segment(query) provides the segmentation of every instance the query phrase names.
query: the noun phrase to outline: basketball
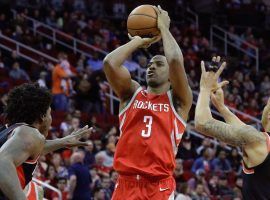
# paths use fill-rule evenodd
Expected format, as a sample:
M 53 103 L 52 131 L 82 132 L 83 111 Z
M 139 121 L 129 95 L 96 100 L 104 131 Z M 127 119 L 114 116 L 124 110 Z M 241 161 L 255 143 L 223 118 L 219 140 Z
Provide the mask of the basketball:
M 133 36 L 137 35 L 143 37 L 153 37 L 159 35 L 159 30 L 157 27 L 157 15 L 155 10 L 152 5 L 143 5 L 136 7 L 130 14 L 127 21 L 127 28 L 130 35 Z

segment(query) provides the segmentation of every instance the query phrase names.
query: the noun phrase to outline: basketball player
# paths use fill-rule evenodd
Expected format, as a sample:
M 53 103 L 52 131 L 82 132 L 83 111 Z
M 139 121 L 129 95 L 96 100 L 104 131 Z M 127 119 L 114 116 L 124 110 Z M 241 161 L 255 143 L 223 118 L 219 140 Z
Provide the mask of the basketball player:
M 266 132 L 261 132 L 250 126 L 245 124 L 224 105 L 224 96 L 221 87 L 229 82 L 224 81 L 218 84 L 217 81 L 226 64 L 227 63 L 223 63 L 220 69 L 216 73 L 205 71 L 204 63 L 203 60 L 201 64 L 202 72 L 200 86 L 200 92 L 196 108 L 195 119 L 195 124 L 198 131 L 208 136 L 214 137 L 230 145 L 242 147 L 243 153 L 243 187 L 242 192 L 244 200 L 265 200 L 270 198 L 270 158 L 269 154 L 270 148 L 270 140 L 267 131 L 270 131 L 270 125 L 269 121 L 270 117 L 270 99 L 268 102 L 263 111 L 262 122 L 264 128 Z M 210 98 L 210 94 L 212 102 L 225 119 L 226 123 L 216 120 L 212 116 L 209 106 Z M 220 57 L 214 57 L 212 61 L 219 63 L 220 61 Z
M 124 61 L 136 50 L 143 46 L 148 46 L 157 39 L 150 39 L 143 38 L 136 36 L 129 42 L 108 54 L 104 60 L 104 70 L 107 78 L 112 88 L 120 99 L 120 138 L 116 148 L 114 159 L 114 168 L 120 175 L 116 185 L 112 200 L 145 200 L 149 199 L 162 200 L 174 199 L 175 180 L 172 176 L 175 165 L 175 156 L 177 152 L 177 148 L 185 129 L 189 111 L 192 103 L 192 93 L 190 89 L 184 67 L 183 55 L 178 45 L 169 30 L 170 20 L 168 13 L 160 8 L 155 8 L 158 14 L 158 27 L 162 37 L 165 56 L 159 55 L 154 56 L 150 61 L 147 67 L 147 72 L 146 79 L 148 85 L 146 91 L 135 81 L 131 79 L 131 75 L 123 65 Z
M 70 147 L 84 145 L 88 145 L 85 143 L 78 140 L 91 130 L 87 126 L 61 139 L 53 140 L 45 140 L 52 122 L 50 105 L 51 103 L 51 95 L 49 91 L 44 88 L 40 88 L 38 84 L 24 84 L 9 92 L 6 110 L 6 117 L 8 124 L 0 130 L 0 199 L 25 200 L 26 196 L 23 191 L 26 185 L 31 181 L 33 172 L 36 166 L 39 156 L 64 147 Z

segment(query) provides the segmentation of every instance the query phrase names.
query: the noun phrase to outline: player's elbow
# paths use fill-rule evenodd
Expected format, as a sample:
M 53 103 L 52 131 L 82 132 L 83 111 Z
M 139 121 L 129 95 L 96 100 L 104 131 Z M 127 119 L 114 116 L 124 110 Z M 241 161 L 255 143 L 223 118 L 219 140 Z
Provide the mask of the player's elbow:
M 200 121 L 195 119 L 195 128 L 196 130 L 201 132 L 205 126 L 205 123 L 200 122 Z
M 207 121 L 203 119 L 205 118 L 203 116 L 199 114 L 195 114 L 195 121 L 194 119 L 195 123 L 195 129 L 200 132 L 203 132 L 204 128 L 205 129 Z
M 103 63 L 103 68 L 105 72 L 109 69 L 111 69 L 114 65 L 112 57 L 109 55 L 108 55 L 104 58 Z

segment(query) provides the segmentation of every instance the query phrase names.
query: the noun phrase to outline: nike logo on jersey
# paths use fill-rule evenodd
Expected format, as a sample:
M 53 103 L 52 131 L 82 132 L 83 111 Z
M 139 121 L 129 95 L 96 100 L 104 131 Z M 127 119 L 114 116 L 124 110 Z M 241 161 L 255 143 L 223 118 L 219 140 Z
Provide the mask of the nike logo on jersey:
M 160 192 L 170 189 L 168 188 L 160 188 Z
M 159 104 L 154 103 L 154 104 L 149 101 L 145 101 L 145 102 L 143 101 L 135 100 L 133 105 L 133 109 L 145 109 L 154 111 L 159 112 L 163 112 L 161 111 L 168 112 L 169 112 L 169 106 L 170 108 L 169 104 L 157 103 Z

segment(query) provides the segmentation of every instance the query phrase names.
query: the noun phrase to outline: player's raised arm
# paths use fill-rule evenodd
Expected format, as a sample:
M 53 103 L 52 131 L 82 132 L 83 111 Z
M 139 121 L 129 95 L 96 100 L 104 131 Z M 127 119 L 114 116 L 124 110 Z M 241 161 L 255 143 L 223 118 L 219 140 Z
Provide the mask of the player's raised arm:
M 224 62 L 220 68 L 216 73 L 212 72 L 206 72 L 205 69 L 203 60 L 201 64 L 202 72 L 200 84 L 200 93 L 199 95 L 195 113 L 195 123 L 196 129 L 205 135 L 209 136 L 214 137 L 228 144 L 235 146 L 243 147 L 244 151 L 248 156 L 248 161 L 252 167 L 261 162 L 266 158 L 263 155 L 267 154 L 266 142 L 266 138 L 263 133 L 260 132 L 251 126 L 238 122 L 238 123 L 233 120 L 231 124 L 228 124 L 213 118 L 211 112 L 209 105 L 211 92 L 224 85 L 228 82 L 224 81 L 218 85 L 218 79 L 221 73 L 225 67 L 226 63 Z M 252 155 L 256 154 L 257 156 Z
M 172 35 L 169 30 L 170 23 L 170 19 L 168 15 L 167 11 L 162 10 L 159 5 L 158 9 L 155 7 L 156 11 L 158 14 L 158 27 L 160 30 L 163 42 L 163 45 L 165 56 L 169 65 L 169 76 L 171 84 L 173 91 L 173 95 L 180 100 L 181 113 L 180 113 L 183 118 L 187 120 L 189 111 L 191 107 L 192 103 L 192 93 L 191 89 L 188 84 L 188 81 L 184 67 L 184 61 L 182 53 L 180 48 Z
M 156 40 L 156 38 L 142 38 L 138 36 L 134 36 L 136 37 L 131 38 L 131 41 L 119 47 L 110 53 L 106 56 L 103 62 L 104 64 L 104 70 L 106 77 L 114 91 L 121 100 L 126 100 L 130 98 L 139 86 L 139 84 L 131 79 L 131 76 L 129 72 L 123 65 L 123 64 L 128 57 L 136 50 L 141 47 L 150 45 L 150 44 Z

